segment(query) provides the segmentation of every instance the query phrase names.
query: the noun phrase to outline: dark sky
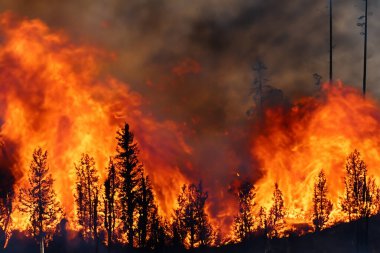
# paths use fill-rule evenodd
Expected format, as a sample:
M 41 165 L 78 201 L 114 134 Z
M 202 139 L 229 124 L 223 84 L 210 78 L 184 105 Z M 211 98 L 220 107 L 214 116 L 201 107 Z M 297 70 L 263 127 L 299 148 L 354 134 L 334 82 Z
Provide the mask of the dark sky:
M 116 60 L 104 66 L 106 72 L 129 84 L 132 89 L 141 93 L 144 99 L 145 111 L 160 120 L 171 120 L 189 127 L 187 140 L 194 150 L 194 165 L 197 169 L 197 177 L 203 177 L 209 186 L 216 185 L 224 186 L 231 182 L 230 172 L 236 170 L 244 175 L 254 163 L 250 160 L 248 131 L 252 131 L 246 112 L 253 103 L 249 93 L 253 77 L 251 66 L 259 58 L 268 66 L 269 84 L 283 90 L 288 100 L 315 93 L 317 88 L 314 84 L 313 73 L 318 72 L 326 81 L 328 76 L 328 1 L 294 0 L 290 1 L 268 0 L 195 0 L 191 1 L 169 0 L 74 0 L 70 1 L 56 0 L 1 0 L 0 11 L 9 10 L 22 17 L 41 19 L 55 30 L 62 30 L 76 43 L 83 43 L 97 46 L 115 53 Z M 362 15 L 364 2 L 360 0 L 334 0 L 334 77 L 354 86 L 361 86 L 362 69 L 363 38 L 357 25 L 357 18 Z M 369 1 L 368 92 L 380 97 L 380 89 L 375 85 L 380 76 L 377 67 L 380 63 L 377 47 L 380 43 L 379 1 Z M 185 66 L 185 72 L 178 71 L 178 66 Z

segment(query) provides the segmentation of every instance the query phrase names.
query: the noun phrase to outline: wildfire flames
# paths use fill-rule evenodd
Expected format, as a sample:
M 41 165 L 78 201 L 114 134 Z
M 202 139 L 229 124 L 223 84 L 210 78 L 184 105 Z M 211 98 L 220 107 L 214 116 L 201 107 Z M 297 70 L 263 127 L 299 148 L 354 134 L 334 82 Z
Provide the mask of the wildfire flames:
M 311 222 L 310 213 L 312 208 L 313 186 L 318 173 L 323 169 L 325 171 L 328 185 L 328 197 L 333 203 L 333 211 L 329 221 L 336 221 L 344 219 L 345 215 L 341 212 L 340 197 L 343 197 L 344 189 L 345 164 L 347 155 L 357 148 L 368 167 L 368 175 L 374 177 L 377 182 L 380 178 L 379 163 L 380 139 L 378 135 L 378 129 L 380 129 L 380 113 L 379 104 L 370 98 L 364 99 L 359 91 L 353 88 L 338 83 L 333 85 L 325 84 L 320 97 L 302 99 L 294 104 L 290 110 L 279 108 L 267 110 L 262 134 L 253 141 L 252 154 L 259 160 L 263 174 L 262 178 L 257 182 L 258 191 L 257 196 L 257 201 L 266 207 L 270 206 L 271 197 L 268 193 L 272 192 L 274 183 L 278 182 L 280 188 L 283 192 L 285 205 L 287 209 L 287 215 L 290 222 Z
M 178 168 L 178 157 L 185 157 L 192 152 L 184 142 L 180 131 L 173 122 L 158 122 L 148 115 L 144 115 L 140 109 L 143 99 L 136 93 L 130 91 L 127 85 L 100 73 L 101 59 L 109 59 L 113 56 L 89 46 L 78 46 L 71 43 L 63 34 L 51 32 L 43 23 L 37 20 L 29 20 L 19 21 L 13 18 L 11 14 L 3 14 L 0 18 L 0 34 L 1 38 L 0 57 L 0 116 L 2 120 L 1 133 L 5 150 L 16 150 L 18 155 L 8 152 L 14 162 L 12 171 L 16 178 L 16 190 L 27 182 L 27 172 L 33 151 L 38 145 L 48 151 L 48 164 L 55 180 L 54 186 L 68 219 L 74 220 L 74 204 L 75 170 L 74 163 L 78 163 L 82 153 L 87 153 L 94 157 L 102 181 L 105 176 L 106 167 L 110 156 L 114 155 L 116 146 L 115 133 L 125 121 L 134 129 L 141 152 L 141 159 L 153 180 L 161 210 L 165 213 L 170 213 L 181 185 L 187 181 Z M 16 212 L 13 216 L 14 227 L 24 229 L 28 218 Z
M 161 212 L 170 218 L 181 185 L 190 181 L 180 169 L 186 166 L 191 167 L 192 149 L 186 143 L 183 129 L 174 122 L 157 120 L 141 110 L 144 98 L 129 89 L 127 85 L 102 72 L 102 64 L 115 56 L 91 46 L 76 45 L 69 41 L 64 34 L 50 31 L 48 27 L 38 20 L 17 20 L 10 13 L 0 15 L 0 116 L 2 144 L 12 163 L 12 172 L 16 180 L 15 191 L 27 183 L 27 172 L 33 151 L 38 145 L 47 150 L 50 170 L 55 180 L 54 186 L 69 221 L 75 221 L 74 202 L 75 170 L 74 163 L 78 162 L 82 153 L 87 153 L 94 157 L 101 181 L 105 178 L 105 169 L 110 156 L 114 155 L 116 146 L 115 133 L 124 122 L 128 122 L 135 133 L 141 153 L 140 157 L 153 182 L 154 190 L 157 195 Z M 274 108 L 266 110 L 259 133 L 253 133 L 251 153 L 261 168 L 252 168 L 252 173 L 262 172 L 262 177 L 255 183 L 257 191 L 256 200 L 259 206 L 270 208 L 274 185 L 276 181 L 284 195 L 287 223 L 311 223 L 310 213 L 312 206 L 313 183 L 320 170 L 324 169 L 327 178 L 329 199 L 333 202 L 332 223 L 344 218 L 340 210 L 340 197 L 343 193 L 344 162 L 347 155 L 355 149 L 359 150 L 368 166 L 368 173 L 380 182 L 380 171 L 377 167 L 380 162 L 380 137 L 377 132 L 380 127 L 380 107 L 372 98 L 363 98 L 358 90 L 339 84 L 325 84 L 319 96 L 301 99 L 290 108 Z M 27 218 L 15 211 L 12 217 L 14 229 L 25 229 Z M 234 216 L 238 205 L 232 203 L 236 208 L 225 215 Z M 229 230 L 228 224 L 219 224 L 225 232 Z

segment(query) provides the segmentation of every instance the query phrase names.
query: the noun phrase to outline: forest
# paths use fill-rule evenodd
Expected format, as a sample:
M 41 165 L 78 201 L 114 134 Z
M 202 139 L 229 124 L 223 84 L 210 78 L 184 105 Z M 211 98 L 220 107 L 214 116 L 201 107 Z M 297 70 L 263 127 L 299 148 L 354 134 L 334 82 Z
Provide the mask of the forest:
M 105 181 L 100 182 L 94 159 L 88 154 L 82 154 L 81 159 L 75 165 L 76 174 L 75 195 L 75 220 L 78 224 L 69 224 L 53 189 L 54 181 L 49 171 L 48 152 L 37 147 L 33 153 L 28 174 L 28 186 L 17 191 L 2 192 L 0 206 L 1 241 L 5 252 L 38 252 L 38 248 L 47 252 L 122 252 L 126 249 L 130 252 L 181 252 L 186 249 L 196 252 L 218 252 L 223 249 L 243 249 L 249 245 L 256 247 L 262 247 L 268 252 L 276 252 L 276 247 L 282 250 L 287 248 L 281 238 L 291 238 L 323 235 L 325 229 L 332 226 L 339 228 L 334 222 L 329 222 L 330 214 L 332 210 L 332 203 L 328 198 L 328 183 L 324 171 L 320 171 L 313 184 L 312 215 L 309 225 L 297 228 L 285 223 L 286 207 L 281 190 L 277 183 L 273 186 L 272 205 L 269 210 L 259 206 L 257 213 L 255 207 L 260 205 L 255 198 L 256 193 L 254 184 L 250 182 L 241 182 L 235 194 L 238 205 L 238 211 L 234 217 L 230 235 L 223 235 L 212 224 L 205 208 L 208 196 L 201 182 L 184 185 L 178 194 L 177 205 L 170 217 L 163 217 L 160 213 L 150 178 L 144 171 L 144 166 L 139 160 L 139 149 L 134 139 L 134 135 L 127 123 L 117 133 L 117 155 L 110 158 Z M 354 230 L 352 238 L 358 250 L 368 250 L 369 223 L 372 217 L 380 213 L 380 189 L 376 185 L 373 178 L 369 177 L 366 163 L 362 160 L 359 152 L 355 149 L 345 160 L 344 194 L 340 197 L 340 211 L 347 219 L 349 230 Z M 16 198 L 20 200 L 18 208 L 28 220 L 27 231 L 13 231 L 9 228 L 14 207 L 13 203 Z
M 362 78 L 359 89 L 345 84 L 336 78 L 341 72 L 346 53 L 340 52 L 334 40 L 341 42 L 348 38 L 339 33 L 344 26 L 333 13 L 333 8 L 345 5 L 331 1 L 318 12 L 327 14 L 323 21 L 328 21 L 329 40 L 316 38 L 311 32 L 309 43 L 316 43 L 318 50 L 307 49 L 301 39 L 306 33 L 290 6 L 282 17 L 276 9 L 278 3 L 246 5 L 242 0 L 236 13 L 223 11 L 211 19 L 209 13 L 195 14 L 192 8 L 174 5 L 169 0 L 159 6 L 132 1 L 131 11 L 122 9 L 118 4 L 111 12 L 118 18 L 105 16 L 103 5 L 96 4 L 92 11 L 104 14 L 104 21 L 88 17 L 81 22 L 77 21 L 76 8 L 66 5 L 58 19 L 22 18 L 9 12 L 0 14 L 0 253 L 54 253 L 185 252 L 263 252 L 267 253 L 310 252 L 378 252 L 380 247 L 380 139 L 380 108 L 374 87 L 367 84 L 367 61 L 373 61 L 373 43 L 367 48 L 368 6 L 368 0 L 361 1 L 360 15 L 356 20 L 360 31 L 348 45 L 359 44 L 362 62 L 353 57 L 355 64 L 361 63 L 359 75 L 350 65 L 345 71 Z M 319 69 L 320 48 L 329 44 L 328 79 L 309 71 Z M 300 32 L 285 32 L 276 28 L 287 19 L 295 19 Z M 275 74 L 282 73 L 277 83 L 268 78 L 267 58 Z M 302 41 L 281 51 L 271 51 L 288 44 L 288 38 Z M 40 14 L 46 11 L 41 5 L 31 3 L 30 8 Z M 294 79 L 295 85 L 276 87 L 271 84 L 288 83 L 288 75 Z M 310 12 L 297 13 L 304 18 L 310 14 L 314 5 L 301 7 Z M 92 44 L 82 38 L 73 39 L 82 32 L 90 37 Z M 80 29 L 76 30 L 66 17 L 74 17 Z M 305 61 L 314 61 L 310 55 L 314 55 L 318 63 L 309 68 Z M 320 21 L 305 29 L 322 29 Z M 259 16 L 261 12 L 277 13 L 276 17 Z M 0 3 L 0 9 L 20 6 Z M 61 25 L 69 29 L 68 36 L 59 29 Z M 277 35 L 266 40 L 268 30 Z M 302 81 L 314 77 L 315 85 Z M 226 0 L 222 7 L 229 10 L 230 1 Z M 97 45 L 110 46 L 109 53 Z M 55 2 L 52 11 L 63 7 Z M 203 10 L 204 5 L 200 2 L 194 5 Z M 284 88 L 294 93 L 287 97 Z M 28 8 L 20 7 L 21 12 L 29 12 Z M 182 11 L 178 18 L 173 10 Z M 266 50 L 259 49 L 262 41 Z M 297 59 L 304 53 L 309 57 Z

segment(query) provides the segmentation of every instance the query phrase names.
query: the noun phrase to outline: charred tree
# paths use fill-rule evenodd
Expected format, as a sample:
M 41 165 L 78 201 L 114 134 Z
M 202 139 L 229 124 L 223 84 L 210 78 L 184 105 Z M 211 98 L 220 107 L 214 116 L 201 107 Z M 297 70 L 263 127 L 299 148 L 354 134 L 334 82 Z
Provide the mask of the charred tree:
M 344 179 L 345 187 L 345 194 L 342 203 L 342 210 L 347 213 L 350 221 L 360 219 L 356 224 L 356 238 L 357 252 L 368 252 L 368 219 L 371 213 L 373 202 L 373 194 L 371 191 L 371 182 L 367 176 L 367 167 L 365 163 L 361 158 L 359 152 L 355 149 L 347 158 L 345 167 L 346 175 Z
M 166 231 L 170 230 L 169 229 L 167 225 L 158 214 L 158 208 L 156 208 L 152 210 L 151 217 L 151 224 L 149 228 L 150 229 L 149 234 L 150 234 L 147 243 L 148 248 L 157 251 L 165 247 L 168 236 Z
M 234 225 L 233 223 L 235 237 L 241 242 L 249 239 L 252 235 L 254 231 L 254 216 L 253 209 L 255 205 L 254 200 L 256 194 L 255 189 L 253 184 L 249 182 L 245 182 L 240 185 L 237 195 L 239 203 L 239 210 L 238 214 L 234 218 Z
M 138 240 L 138 246 L 141 248 L 146 248 L 147 244 L 148 236 L 150 237 L 151 228 L 153 223 L 154 216 L 157 215 L 157 207 L 155 203 L 154 196 L 150 180 L 148 176 L 145 177 L 142 172 L 140 181 L 140 185 L 138 195 L 138 207 L 137 205 L 138 213 L 138 224 L 137 228 Z
M 342 201 L 342 210 L 346 212 L 348 216 L 350 221 L 369 216 L 371 211 L 372 205 L 372 194 L 370 190 L 370 186 L 369 181 L 367 174 L 367 167 L 365 163 L 361 158 L 359 152 L 355 149 L 347 158 L 345 167 L 346 175 L 344 179 L 345 187 L 345 193 L 344 197 Z
M 278 237 L 278 233 L 279 231 L 282 227 L 284 223 L 284 217 L 285 215 L 284 210 L 284 206 L 283 195 L 280 189 L 279 188 L 277 183 L 275 183 L 275 187 L 272 198 L 273 202 L 272 206 L 269 211 L 268 218 L 268 225 L 269 233 L 271 237 Z
M 47 164 L 47 151 L 42 151 L 42 148 L 37 148 L 33 154 L 33 159 L 30 165 L 28 179 L 29 185 L 25 188 L 21 188 L 19 197 L 20 201 L 20 211 L 29 216 L 29 231 L 33 237 L 39 241 L 40 245 L 40 252 L 44 252 L 44 242 L 47 240 L 51 240 L 51 238 L 59 221 L 62 211 L 56 197 L 56 195 L 53 189 L 53 179 L 49 172 L 49 168 Z
M 175 213 L 173 225 L 173 240 L 181 242 L 182 246 L 188 246 L 191 248 L 198 246 L 204 247 L 212 244 L 213 231 L 207 215 L 205 211 L 205 203 L 208 197 L 208 193 L 203 191 L 202 183 L 198 185 L 192 184 L 188 186 L 184 185 L 178 198 L 178 208 L 173 212 Z
M 318 175 L 318 176 L 314 185 L 313 204 L 313 221 L 312 219 L 315 229 L 315 231 L 318 232 L 323 229 L 325 225 L 329 218 L 330 213 L 332 209 L 332 203 L 327 197 L 327 182 L 325 174 L 323 170 L 322 169 Z
M 14 192 L 12 187 L 11 187 L 5 191 L 2 191 L 0 195 L 0 222 L 1 236 L 0 247 L 5 247 L 6 243 L 9 238 L 9 229 L 11 222 L 11 216 L 13 209 Z
M 108 172 L 107 177 L 104 183 L 104 225 L 106 230 L 107 236 L 107 241 L 108 251 L 110 252 L 115 239 L 115 233 L 116 219 L 117 217 L 116 212 L 117 206 L 116 197 L 118 186 L 118 180 L 115 167 L 112 159 L 110 159 L 108 168 Z
M 98 174 L 95 166 L 95 162 L 93 157 L 91 157 L 87 154 L 82 154 L 81 158 L 78 165 L 75 165 L 76 171 L 76 189 L 75 200 L 77 207 L 77 216 L 79 224 L 82 228 L 81 232 L 83 236 L 86 240 L 94 240 L 95 244 L 95 249 L 97 252 L 98 242 L 98 230 L 99 220 L 98 216 L 99 196 Z
M 333 78 L 333 11 L 332 0 L 329 0 L 329 81 L 331 85 Z
M 128 246 L 133 247 L 134 245 L 135 231 L 134 231 L 136 207 L 138 200 L 139 184 L 139 180 L 141 177 L 141 172 L 142 170 L 141 165 L 138 159 L 138 155 L 139 151 L 137 145 L 134 141 L 134 135 L 130 130 L 128 124 L 125 124 L 123 128 L 117 132 L 117 140 L 118 142 L 116 159 L 120 174 L 120 190 L 121 212 L 122 213 L 121 218 L 123 222 L 124 228 L 127 233 Z

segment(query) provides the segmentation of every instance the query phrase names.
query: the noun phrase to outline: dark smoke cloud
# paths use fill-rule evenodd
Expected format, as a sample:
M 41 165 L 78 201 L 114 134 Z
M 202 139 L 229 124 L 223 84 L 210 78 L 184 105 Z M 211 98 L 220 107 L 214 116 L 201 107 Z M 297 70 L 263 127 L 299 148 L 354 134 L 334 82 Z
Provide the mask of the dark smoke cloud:
M 256 179 L 260 174 L 247 174 L 256 165 L 249 154 L 250 132 L 255 131 L 246 113 L 253 103 L 249 93 L 253 77 L 251 66 L 258 57 L 268 66 L 269 84 L 282 90 L 287 97 L 294 98 L 317 91 L 312 75 L 317 71 L 326 81 L 328 76 L 328 10 L 327 1 L 312 1 L 296 0 L 292 1 L 198 0 L 193 1 L 149 0 L 80 0 L 72 1 L 50 0 L 3 0 L 0 4 L 0 10 L 10 10 L 21 16 L 41 19 L 54 29 L 63 30 L 77 43 L 86 43 L 102 47 L 116 53 L 117 59 L 105 67 L 105 72 L 117 76 L 143 95 L 145 103 L 145 111 L 159 119 L 170 119 L 186 126 L 189 131 L 186 138 L 194 150 L 193 170 L 183 172 L 194 179 L 201 178 L 208 189 L 222 189 L 234 179 L 234 172 L 238 172 L 247 178 Z M 335 0 L 334 5 L 334 77 L 360 87 L 362 71 L 362 37 L 356 23 L 363 9 L 361 0 Z M 375 86 L 380 74 L 375 68 L 380 62 L 376 46 L 380 43 L 379 3 L 371 0 L 370 5 L 369 29 L 368 90 L 376 96 L 380 95 L 380 89 Z M 185 62 L 197 61 L 200 69 L 176 72 L 172 70 Z M 213 205 L 215 210 L 223 206 L 222 202 Z M 217 199 L 220 193 L 210 197 Z

